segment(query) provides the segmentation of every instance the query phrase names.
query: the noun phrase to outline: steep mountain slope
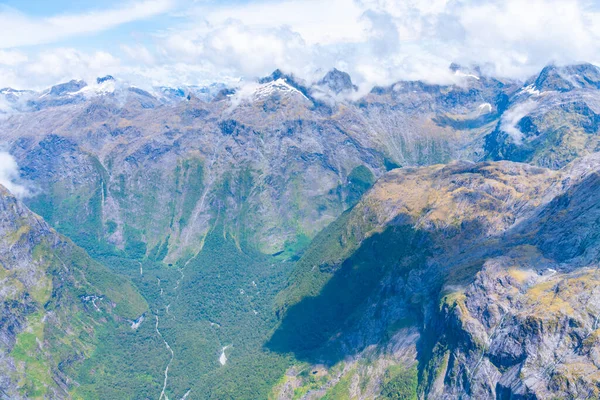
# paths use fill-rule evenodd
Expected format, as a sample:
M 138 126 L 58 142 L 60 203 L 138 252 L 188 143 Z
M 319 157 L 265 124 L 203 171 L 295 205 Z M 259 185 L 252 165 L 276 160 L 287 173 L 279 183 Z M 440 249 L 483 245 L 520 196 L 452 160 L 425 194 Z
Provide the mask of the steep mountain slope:
M 359 204 L 320 234 L 308 249 L 278 302 L 282 323 L 268 344 L 270 348 L 295 354 L 296 359 L 327 366 L 320 384 L 305 378 L 295 382 L 297 392 L 305 385 L 312 389 L 305 398 L 320 398 L 346 382 L 345 397 L 368 398 L 385 391 L 391 364 L 408 371 L 417 364 L 418 379 L 411 396 L 446 398 L 586 398 L 598 396 L 597 330 L 596 267 L 600 245 L 595 227 L 599 210 L 596 202 L 600 169 L 600 157 L 595 155 L 581 159 L 559 171 L 506 162 L 477 164 L 462 163 L 416 169 L 406 168 L 386 174 Z M 285 398 L 286 384 L 279 387 L 279 396 Z
M 0 186 L 0 300 L 2 307 L 0 313 L 0 376 L 0 390 L 5 398 L 70 398 L 86 392 L 78 374 L 83 364 L 94 358 L 101 342 L 111 335 L 110 330 L 122 327 L 131 331 L 129 320 L 134 320 L 148 311 L 146 303 L 131 283 L 89 258 L 85 252 L 50 228 L 40 217 L 32 213 Z M 112 365 L 103 365 L 108 372 Z

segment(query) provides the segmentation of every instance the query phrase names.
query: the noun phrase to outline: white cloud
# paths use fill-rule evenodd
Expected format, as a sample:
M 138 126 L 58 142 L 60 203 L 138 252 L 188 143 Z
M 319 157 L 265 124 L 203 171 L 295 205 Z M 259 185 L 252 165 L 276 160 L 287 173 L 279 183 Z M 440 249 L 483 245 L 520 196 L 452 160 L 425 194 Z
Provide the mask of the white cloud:
M 0 184 L 10 191 L 15 196 L 19 198 L 26 197 L 29 193 L 28 188 L 21 182 L 17 163 L 12 155 L 5 151 L 0 151 Z
M 264 75 L 278 67 L 310 79 L 335 66 L 347 70 L 355 80 L 364 85 L 387 84 L 402 79 L 421 79 L 437 83 L 447 83 L 455 79 L 447 72 L 450 62 L 484 65 L 489 73 L 516 78 L 525 78 L 538 71 L 549 62 L 566 63 L 585 61 L 596 62 L 600 46 L 600 29 L 596 11 L 586 6 L 585 0 L 486 0 L 403 0 L 292 0 L 252 2 L 245 5 L 221 6 L 216 2 L 206 2 L 188 15 L 189 27 L 164 34 L 159 41 L 160 52 L 170 58 L 189 63 L 201 61 L 216 71 L 228 70 L 228 74 L 250 77 Z
M 20 89 L 32 89 L 41 90 L 60 82 L 64 82 L 74 79 L 82 79 L 88 82 L 93 82 L 97 77 L 109 74 L 117 74 L 124 71 L 120 60 L 111 54 L 103 51 L 97 51 L 89 53 L 79 51 L 72 48 L 59 48 L 40 52 L 34 56 L 25 58 L 17 63 L 2 65 L 2 53 L 0 49 L 0 88 L 9 87 Z
M 221 25 L 226 24 L 231 20 L 238 20 L 249 27 L 258 28 L 290 27 L 294 32 L 299 34 L 308 45 L 322 45 L 359 42 L 365 39 L 363 31 L 367 27 L 359 20 L 364 10 L 360 5 L 352 1 L 344 0 L 290 0 L 288 1 L 267 1 L 250 3 L 243 5 L 210 7 L 206 6 L 197 10 L 197 14 L 201 15 L 213 25 Z
M 312 81 L 318 79 L 333 67 L 348 71 L 363 93 L 374 85 L 387 85 L 399 80 L 424 80 L 431 83 L 448 83 L 457 81 L 447 68 L 452 62 L 481 65 L 485 73 L 521 79 L 529 77 L 550 62 L 562 64 L 585 61 L 600 64 L 600 13 L 591 0 L 270 0 L 228 5 L 216 0 L 206 0 L 178 10 L 170 16 L 175 23 L 149 35 L 123 38 L 124 43 L 114 43 L 121 53 L 109 54 L 104 51 L 87 51 L 44 48 L 41 53 L 19 58 L 19 53 L 0 55 L 0 87 L 12 82 L 21 87 L 38 86 L 64 80 L 110 74 L 160 85 L 203 84 L 213 81 L 234 81 L 239 78 L 247 80 L 266 75 L 278 68 Z M 19 16 L 35 26 L 30 35 L 15 35 L 11 25 L 2 26 L 7 13 L 0 13 L 0 48 L 18 42 L 53 41 L 62 36 L 107 29 L 120 23 L 163 12 L 173 6 L 177 0 L 140 0 L 120 9 L 40 20 Z
M 475 4 L 462 8 L 459 17 L 459 21 L 465 32 L 465 41 L 462 47 L 466 50 L 466 56 L 470 61 L 483 60 L 494 64 L 496 73 L 511 76 L 519 76 L 535 72 L 548 62 L 567 63 L 583 61 L 597 61 L 598 43 L 598 33 L 595 26 L 599 14 L 585 7 L 583 1 L 569 0 L 535 0 L 525 1 L 510 0 L 502 2 L 487 2 L 483 4 Z
M 18 51 L 0 50 L 0 65 L 11 66 L 15 66 L 26 62 L 28 60 L 28 56 Z
M 122 45 L 121 48 L 126 55 L 133 61 L 138 62 L 144 64 L 151 65 L 155 63 L 155 58 L 153 54 L 148 50 L 148 48 L 142 45 L 136 45 L 132 46 L 126 45 Z
M 42 18 L 34 18 L 21 13 L 13 9 L 5 8 L 0 11 L 0 48 L 12 48 L 20 46 L 36 45 L 56 42 L 77 35 L 86 34 L 103 31 L 125 23 L 148 18 L 165 12 L 172 8 L 175 0 L 143 0 L 130 3 L 118 8 L 71 15 L 64 15 Z
M 500 127 L 501 130 L 510 135 L 514 143 L 518 145 L 522 144 L 523 134 L 517 126 L 520 120 L 532 112 L 537 108 L 538 104 L 536 101 L 529 99 L 526 102 L 519 104 L 508 110 L 503 114 Z

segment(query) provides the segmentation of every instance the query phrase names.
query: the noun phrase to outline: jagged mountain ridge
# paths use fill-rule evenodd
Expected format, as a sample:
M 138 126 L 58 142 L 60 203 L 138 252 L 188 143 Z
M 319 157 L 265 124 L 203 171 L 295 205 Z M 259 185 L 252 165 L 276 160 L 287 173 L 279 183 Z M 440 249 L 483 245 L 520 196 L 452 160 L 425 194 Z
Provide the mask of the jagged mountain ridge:
M 196 242 L 207 232 L 215 198 L 214 185 L 225 183 L 223 173 L 231 170 L 234 176 L 247 173 L 257 188 L 249 199 L 253 207 L 272 212 L 251 229 L 263 251 L 280 252 L 286 242 L 294 242 L 297 235 L 313 235 L 348 207 L 344 188 L 353 169 L 364 164 L 376 177 L 398 165 L 425 165 L 457 159 L 479 160 L 488 157 L 499 158 L 489 144 L 495 132 L 500 132 L 495 142 L 508 140 L 497 128 L 512 99 L 521 100 L 518 84 L 467 74 L 460 79 L 464 86 L 441 86 L 412 82 L 399 83 L 387 88 L 377 88 L 358 101 L 317 99 L 310 86 L 277 70 L 272 76 L 262 80 L 250 94 L 223 91 L 208 103 L 194 96 L 176 96 L 180 101 L 164 103 L 150 93 L 134 88 L 87 97 L 79 91 L 58 97 L 50 95 L 34 102 L 36 110 L 11 116 L 0 123 L 0 129 L 22 167 L 26 179 L 40 182 L 42 193 L 54 193 L 56 185 L 68 187 L 66 193 L 61 187 L 58 201 L 77 192 L 71 187 L 74 178 L 66 178 L 77 168 L 78 179 L 87 176 L 87 193 L 98 191 L 99 182 L 106 182 L 101 225 L 87 228 L 120 247 L 125 245 L 125 223 L 140 232 L 150 249 L 164 242 L 169 235 L 174 258 L 191 249 L 189 242 L 193 236 Z M 115 195 L 122 184 L 126 195 L 138 191 L 153 193 L 161 210 L 168 210 L 169 199 L 161 199 L 156 187 L 138 187 L 152 181 L 165 182 L 170 192 L 181 190 L 170 184 L 184 163 L 202 164 L 202 181 L 210 182 L 208 190 L 164 213 L 171 216 L 158 221 L 129 217 L 121 209 L 126 205 Z M 40 154 L 52 152 L 53 162 L 45 162 L 62 170 L 51 177 L 36 176 L 40 168 L 30 164 L 40 162 L 30 154 Z M 197 223 L 193 233 L 176 222 L 192 217 Z M 294 198 L 294 191 L 308 194 L 309 204 Z M 109 222 L 116 225 L 116 231 L 105 235 Z M 66 166 L 60 159 L 77 160 L 75 165 Z M 114 85 L 115 81 L 109 78 L 98 85 Z M 54 223 L 48 214 L 31 204 L 35 209 Z M 231 199 L 230 204 L 240 207 L 239 200 Z M 278 186 L 276 194 L 265 186 Z M 139 180 L 151 173 L 157 178 Z M 62 87 L 47 92 L 65 92 Z M 97 207 L 86 202 L 84 209 Z M 578 108 L 569 113 L 577 117 Z M 281 203 L 284 209 L 270 206 Z M 278 200 L 278 193 L 288 193 Z M 179 209 L 192 206 L 192 211 Z

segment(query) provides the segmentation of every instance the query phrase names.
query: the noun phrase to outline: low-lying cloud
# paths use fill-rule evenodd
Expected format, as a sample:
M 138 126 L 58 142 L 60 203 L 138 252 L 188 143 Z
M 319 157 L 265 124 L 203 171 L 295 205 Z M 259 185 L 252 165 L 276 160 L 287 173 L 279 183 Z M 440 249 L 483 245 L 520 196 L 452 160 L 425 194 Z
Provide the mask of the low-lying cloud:
M 22 198 L 28 196 L 30 192 L 29 188 L 24 184 L 20 176 L 18 165 L 14 157 L 9 153 L 5 151 L 0 151 L 0 184 L 10 191 L 15 197 Z
M 524 134 L 517 126 L 520 120 L 531 113 L 537 108 L 538 104 L 536 101 L 530 99 L 525 102 L 517 105 L 505 112 L 502 117 L 500 129 L 509 135 L 512 139 L 514 143 L 518 145 L 522 144 Z

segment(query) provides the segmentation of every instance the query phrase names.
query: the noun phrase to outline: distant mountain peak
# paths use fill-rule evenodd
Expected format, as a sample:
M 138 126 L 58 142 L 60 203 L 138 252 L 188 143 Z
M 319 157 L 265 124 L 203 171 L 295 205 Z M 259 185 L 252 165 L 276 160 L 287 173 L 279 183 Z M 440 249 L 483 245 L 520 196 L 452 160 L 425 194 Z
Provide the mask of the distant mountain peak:
M 59 96 L 67 93 L 71 93 L 76 92 L 87 86 L 87 83 L 82 80 L 71 80 L 71 81 L 64 83 L 59 84 L 51 87 L 49 94 L 52 95 Z
M 36 93 L 30 90 L 22 90 L 16 89 L 9 87 L 4 88 L 0 89 L 0 94 L 7 96 L 20 96 L 24 94 L 31 94 Z
M 328 87 L 332 91 L 337 94 L 346 91 L 355 91 L 359 89 L 353 83 L 349 74 L 334 68 L 325 75 L 318 83 L 318 85 Z
M 295 89 L 290 92 L 298 92 L 304 97 L 311 101 L 310 90 L 302 79 L 298 79 L 293 75 L 283 73 L 280 69 L 276 69 L 270 76 L 259 79 L 258 83 L 262 85 L 271 84 L 269 85 L 270 89 L 263 88 L 258 90 L 265 93 L 269 93 L 281 89 L 287 92 L 286 86 L 292 89 Z
M 566 92 L 578 88 L 600 88 L 600 69 L 592 64 L 587 63 L 564 66 L 557 66 L 553 64 L 546 65 L 537 77 L 530 79 L 529 83 L 534 85 L 534 88 L 539 91 L 553 91 Z
M 0 94 L 15 93 L 31 92 L 32 91 L 24 90 L 18 90 L 10 87 L 6 87 L 1 89 L 0 90 Z
M 269 76 L 265 77 L 259 79 L 259 83 L 263 84 L 279 80 L 280 79 L 289 80 L 293 80 L 293 77 L 284 73 L 279 69 L 274 70 Z

